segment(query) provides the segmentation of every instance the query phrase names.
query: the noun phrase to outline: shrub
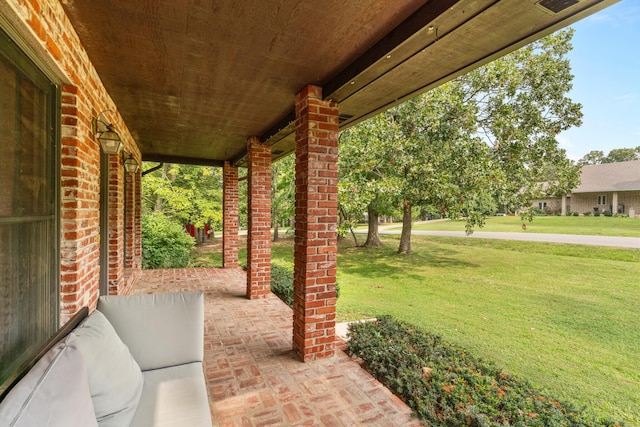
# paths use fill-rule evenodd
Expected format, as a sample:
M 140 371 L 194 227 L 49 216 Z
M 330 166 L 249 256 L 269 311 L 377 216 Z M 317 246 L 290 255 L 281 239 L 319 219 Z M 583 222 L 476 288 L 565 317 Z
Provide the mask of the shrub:
M 526 381 L 502 371 L 490 363 L 477 359 L 461 348 L 451 345 L 436 335 L 421 331 L 408 323 L 397 321 L 388 316 L 384 316 L 373 322 L 355 323 L 350 326 L 348 352 L 362 359 L 365 368 L 377 379 L 408 404 L 428 426 L 458 426 L 462 425 L 485 426 L 525 425 L 530 426 L 584 426 L 617 425 L 610 420 L 598 418 L 545 395 Z
M 293 296 L 294 292 L 293 279 L 293 271 L 289 268 L 273 263 L 271 265 L 271 280 L 270 284 L 272 292 L 290 307 L 293 307 Z M 340 291 L 339 286 L 336 282 L 336 298 L 338 298 Z
M 293 271 L 288 268 L 272 263 L 271 266 L 271 291 L 290 307 L 293 305 Z
M 586 211 L 582 214 L 585 216 L 589 216 L 593 213 L 590 211 Z
M 565 215 L 568 216 L 572 216 L 572 212 L 569 210 L 567 210 Z
M 142 269 L 149 269 L 172 268 L 183 268 L 187 266 L 191 259 L 191 250 L 195 244 L 194 240 L 184 229 L 180 224 L 171 220 L 163 215 L 158 213 L 146 214 L 142 216 Z
M 610 211 L 605 211 L 607 210 L 603 211 L 603 215 L 606 217 L 612 217 L 613 215 L 614 214 Z
M 579 213 L 577 212 L 573 212 L 572 215 L 575 216 L 579 216 Z
M 595 211 L 594 213 L 594 217 L 599 217 L 601 215 L 599 211 Z

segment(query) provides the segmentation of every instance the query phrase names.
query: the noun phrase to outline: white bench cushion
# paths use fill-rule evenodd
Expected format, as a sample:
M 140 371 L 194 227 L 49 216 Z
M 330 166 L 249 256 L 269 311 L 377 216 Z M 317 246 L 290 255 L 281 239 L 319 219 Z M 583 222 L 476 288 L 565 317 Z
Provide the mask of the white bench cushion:
M 203 365 L 199 362 L 143 372 L 144 378 L 144 386 L 141 398 L 134 418 L 131 427 L 173 427 L 177 426 L 194 427 L 211 427 L 212 423 L 207 391 L 203 373 Z
M 142 391 L 143 379 L 140 368 L 109 322 L 101 312 L 96 310 L 85 319 L 74 331 L 79 340 L 79 347 L 84 358 L 87 369 L 90 389 L 97 420 L 100 427 L 119 427 L 128 426 L 133 418 Z
M 97 427 L 84 361 L 79 350 L 76 336 L 71 332 L 43 356 L 27 374 L 9 393 L 0 403 L 0 426 L 23 427 L 45 426 L 50 427 Z

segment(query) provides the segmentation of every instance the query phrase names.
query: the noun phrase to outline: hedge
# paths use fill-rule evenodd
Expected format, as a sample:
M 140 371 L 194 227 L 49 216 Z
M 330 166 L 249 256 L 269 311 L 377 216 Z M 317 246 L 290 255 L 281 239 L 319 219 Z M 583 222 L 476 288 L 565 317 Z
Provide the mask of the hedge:
M 272 292 L 290 307 L 293 307 L 293 296 L 294 292 L 293 287 L 293 270 L 289 268 L 277 264 L 271 263 L 271 280 L 270 284 Z M 336 286 L 336 298 L 338 298 L 340 292 L 338 283 Z
M 428 425 L 441 426 L 617 426 L 611 420 L 599 418 L 585 410 L 580 410 L 542 393 L 526 381 L 502 371 L 490 363 L 474 357 L 465 350 L 448 343 L 438 336 L 421 330 L 407 323 L 384 316 L 373 322 L 355 323 L 350 326 L 347 352 L 362 359 L 363 365 L 371 374 L 410 406 L 418 417 Z
M 160 213 L 142 215 L 142 269 L 149 269 L 174 268 L 182 268 L 187 267 L 192 258 L 191 251 L 195 244 L 194 240 L 179 223 L 173 221 L 161 214 Z

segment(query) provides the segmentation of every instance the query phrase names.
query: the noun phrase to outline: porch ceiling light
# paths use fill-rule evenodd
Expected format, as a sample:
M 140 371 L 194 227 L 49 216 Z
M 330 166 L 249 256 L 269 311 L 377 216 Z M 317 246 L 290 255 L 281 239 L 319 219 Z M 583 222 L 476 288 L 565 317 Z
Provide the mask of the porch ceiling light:
M 97 117 L 92 118 L 92 130 L 94 135 L 100 142 L 103 152 L 107 154 L 119 154 L 123 146 L 120 136 L 114 129 L 114 125 L 106 121 L 104 114 L 110 110 L 101 112 Z
M 127 173 L 132 174 L 136 174 L 139 169 L 140 165 L 137 161 L 132 155 L 133 154 L 128 154 L 128 157 L 125 158 L 123 154 L 123 161 L 124 167 Z

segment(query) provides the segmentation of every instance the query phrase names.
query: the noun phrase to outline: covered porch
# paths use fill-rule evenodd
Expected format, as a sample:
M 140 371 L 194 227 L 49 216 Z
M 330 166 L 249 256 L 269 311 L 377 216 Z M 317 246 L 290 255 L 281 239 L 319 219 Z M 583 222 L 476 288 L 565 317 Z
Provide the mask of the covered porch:
M 199 290 L 205 292 L 205 368 L 213 425 L 227 426 L 307 425 L 316 426 L 376 425 L 381 426 L 423 426 L 419 420 L 412 418 L 410 409 L 341 350 L 343 342 L 338 338 L 336 356 L 301 364 L 291 345 L 293 311 L 273 294 L 257 300 L 246 299 L 246 274 L 242 269 L 198 268 L 194 269 L 144 270 L 132 288 L 132 293 L 155 293 Z

